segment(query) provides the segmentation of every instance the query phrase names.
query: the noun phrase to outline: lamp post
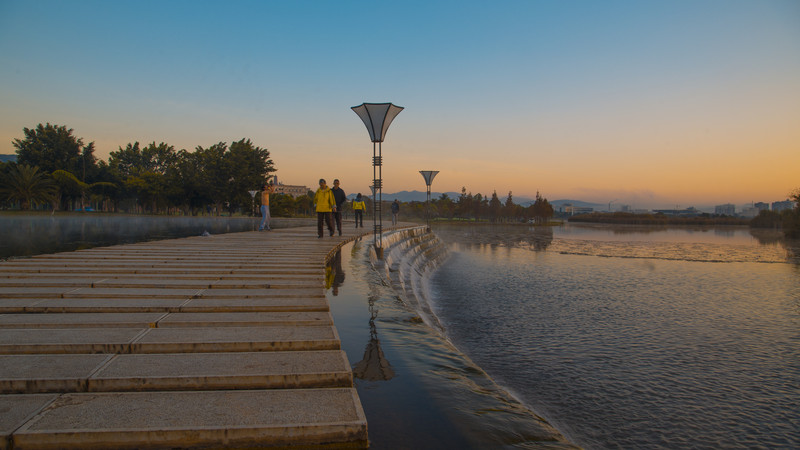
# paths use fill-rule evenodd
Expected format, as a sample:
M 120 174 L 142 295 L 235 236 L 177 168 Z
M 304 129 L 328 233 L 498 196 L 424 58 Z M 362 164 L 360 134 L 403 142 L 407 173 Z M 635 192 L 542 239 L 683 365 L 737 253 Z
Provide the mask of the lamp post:
M 430 232 L 431 230 L 429 222 L 429 206 L 431 194 L 431 185 L 433 180 L 440 171 L 419 171 L 423 177 L 425 181 L 427 189 L 426 208 L 426 217 L 427 231 Z
M 373 221 L 374 245 L 378 259 L 383 259 L 381 206 L 382 198 L 382 166 L 381 145 L 389 126 L 395 118 L 404 108 L 388 103 L 364 103 L 350 108 L 361 118 L 366 127 L 373 145 L 373 184 L 371 188 L 373 192 Z

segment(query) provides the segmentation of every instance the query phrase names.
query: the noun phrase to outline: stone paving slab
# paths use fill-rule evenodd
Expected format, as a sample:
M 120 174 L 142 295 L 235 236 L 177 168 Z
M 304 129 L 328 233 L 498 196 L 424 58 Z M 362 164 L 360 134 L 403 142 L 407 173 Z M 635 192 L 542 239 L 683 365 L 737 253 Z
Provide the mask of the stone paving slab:
M 16 431 L 12 437 L 14 449 L 96 448 L 247 447 L 286 445 L 319 445 L 340 443 L 362 448 L 368 446 L 366 418 L 354 387 L 328 389 L 147 392 L 64 394 Z
M 89 354 L 100 353 L 127 353 L 130 345 L 150 328 L 50 328 L 25 329 L 11 328 L 0 328 L 0 354 L 35 354 L 85 353 Z
M 59 297 L 65 293 L 78 289 L 73 287 L 53 286 L 49 287 L 45 286 L 35 286 L 33 287 L 0 287 L 0 299 L 9 298 L 30 298 L 53 297 Z
M 126 297 L 130 298 L 153 297 L 171 299 L 179 298 L 186 299 L 194 297 L 200 293 L 203 289 L 167 288 L 150 288 L 146 287 L 140 288 L 99 288 L 77 288 L 61 294 L 65 298 L 121 298 Z
M 39 302 L 43 299 L 31 298 L 0 298 L 0 313 L 23 313 L 26 307 L 34 306 L 34 305 Z
M 0 394 L 26 393 L 134 391 L 159 390 L 196 390 L 352 387 L 352 374 L 344 352 L 340 350 L 322 351 L 250 352 L 220 353 L 176 353 L 105 355 L 66 354 L 48 355 L 0 355 Z
M 340 350 L 320 351 L 205 353 L 138 354 L 116 355 L 88 380 L 88 392 L 110 391 L 256 389 L 275 389 L 352 387 L 352 372 L 344 352 Z
M 51 314 L 0 314 L 0 328 L 70 328 L 89 327 L 93 328 L 102 327 L 125 327 L 148 328 L 155 327 L 158 321 L 168 313 L 53 313 Z
M 205 326 L 264 326 L 283 325 L 306 326 L 332 325 L 333 321 L 330 312 L 231 312 L 229 313 L 171 313 L 158 322 L 158 327 Z
M 69 329 L 47 328 L 30 329 L 0 328 L 0 354 L 70 354 L 79 353 L 94 354 L 98 353 L 117 354 L 140 353 L 211 352 L 292 351 L 307 350 L 340 350 L 340 342 L 335 328 L 330 325 L 304 327 L 275 325 L 267 327 L 209 327 L 193 328 L 189 327 L 167 328 L 87 328 Z
M 252 298 L 240 298 L 236 297 L 222 298 L 209 298 L 204 295 L 197 299 L 189 300 L 179 308 L 179 312 L 269 312 L 292 311 L 329 311 L 329 306 L 326 298 L 322 297 Z
M 28 394 L 26 395 L 0 395 L 0 448 L 5 449 L 11 449 L 9 439 L 12 433 L 45 407 L 57 398 L 57 394 Z
M 153 280 L 171 279 L 176 280 L 203 280 L 214 281 L 237 280 L 270 282 L 274 281 L 287 282 L 307 282 L 314 283 L 319 280 L 319 269 L 305 273 L 288 273 L 282 274 L 258 272 L 225 271 L 211 270 L 204 272 L 179 270 L 167 271 L 154 269 L 148 272 L 134 273 L 122 270 L 115 272 L 111 270 L 102 270 L 98 267 L 95 271 L 82 269 L 71 271 L 61 269 L 41 272 L 27 271 L 6 271 L 0 272 L 0 279 L 7 278 L 19 280 L 30 278 L 42 280 L 53 279 L 61 279 L 78 275 L 82 276 L 91 275 L 93 281 L 130 278 L 134 276 L 138 279 Z
M 324 298 L 325 294 L 323 286 L 312 288 L 305 287 L 282 289 L 249 289 L 215 288 L 203 290 L 196 295 L 196 297 L 203 298 L 267 298 L 271 297 L 276 298 Z
M 91 355 L 77 354 L 73 355 L 0 355 L 0 394 L 17 393 L 81 392 L 86 391 L 88 378 L 103 365 L 113 357 L 105 354 Z
M 131 313 L 154 312 L 179 312 L 182 306 L 188 303 L 189 299 L 177 298 L 77 298 L 70 298 L 40 299 L 22 310 L 27 313 Z

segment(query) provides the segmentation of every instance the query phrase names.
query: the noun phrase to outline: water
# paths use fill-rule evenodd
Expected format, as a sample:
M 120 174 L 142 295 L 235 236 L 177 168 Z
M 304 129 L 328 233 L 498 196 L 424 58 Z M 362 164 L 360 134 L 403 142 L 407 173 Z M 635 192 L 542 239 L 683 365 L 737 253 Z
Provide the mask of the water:
M 798 243 L 786 243 L 775 233 L 751 233 L 747 228 L 716 230 L 567 225 L 555 228 L 468 226 L 438 226 L 433 231 L 447 243 L 452 257 L 430 278 L 430 299 L 448 338 L 494 380 L 579 445 L 588 448 L 797 448 L 800 444 L 800 270 Z
M 470 449 L 569 448 L 555 430 L 513 398 L 472 361 L 452 345 L 438 330 L 427 325 L 397 290 L 370 265 L 367 252 L 372 240 L 367 238 L 346 246 L 334 256 L 328 272 L 329 289 L 328 298 L 342 345 L 353 368 L 355 384 L 368 421 L 371 450 L 389 449 Z

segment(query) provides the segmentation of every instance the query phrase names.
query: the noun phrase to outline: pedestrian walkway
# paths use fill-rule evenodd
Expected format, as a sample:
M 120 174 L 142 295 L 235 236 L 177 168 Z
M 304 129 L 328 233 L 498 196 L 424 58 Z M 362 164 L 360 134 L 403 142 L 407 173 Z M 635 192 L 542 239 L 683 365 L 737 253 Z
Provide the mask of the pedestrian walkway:
M 343 351 L 329 311 L 324 282 L 326 260 L 343 244 L 367 232 L 346 227 L 344 236 L 317 238 L 315 226 L 167 240 L 0 261 L 0 448 L 130 448 L 310 446 L 367 447 L 367 422 L 353 383 L 350 365 Z

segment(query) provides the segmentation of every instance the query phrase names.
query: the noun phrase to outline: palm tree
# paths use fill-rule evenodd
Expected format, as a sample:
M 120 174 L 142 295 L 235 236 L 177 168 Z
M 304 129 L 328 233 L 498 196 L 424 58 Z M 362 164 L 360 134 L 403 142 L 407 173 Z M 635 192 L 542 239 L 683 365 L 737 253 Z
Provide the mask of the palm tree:
M 22 210 L 29 210 L 32 202 L 43 203 L 52 201 L 57 188 L 50 177 L 39 171 L 39 167 L 26 165 L 14 165 L 8 172 L 0 184 L 0 195 L 10 202 L 19 201 Z

